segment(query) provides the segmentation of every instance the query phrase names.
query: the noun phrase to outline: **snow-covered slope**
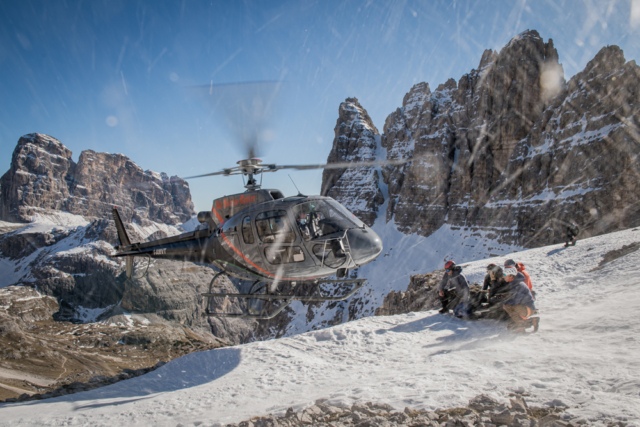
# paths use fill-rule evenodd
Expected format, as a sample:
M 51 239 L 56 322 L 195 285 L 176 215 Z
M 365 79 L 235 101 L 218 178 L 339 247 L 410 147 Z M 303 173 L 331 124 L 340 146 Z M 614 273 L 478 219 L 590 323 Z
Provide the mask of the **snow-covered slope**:
M 526 264 L 538 296 L 537 304 L 543 315 L 538 335 L 514 336 L 504 332 L 504 325 L 487 321 L 467 322 L 432 311 L 385 317 L 365 318 L 326 329 L 280 339 L 190 354 L 146 375 L 89 392 L 38 402 L 7 404 L 0 407 L 0 425 L 22 426 L 27 425 L 192 425 L 236 422 L 267 413 L 283 413 L 290 405 L 297 409 L 312 404 L 317 398 L 328 398 L 332 404 L 350 404 L 356 401 L 386 402 L 397 408 L 435 409 L 465 405 L 469 399 L 482 392 L 504 401 L 513 390 L 529 393 L 528 401 L 534 405 L 567 405 L 569 412 L 587 418 L 590 425 L 604 425 L 604 419 L 624 420 L 640 425 L 640 344 L 640 289 L 637 279 L 640 251 L 629 253 L 598 268 L 606 253 L 640 241 L 640 230 L 627 230 L 580 241 L 576 247 L 565 249 L 559 245 L 544 247 L 508 255 Z M 481 281 L 487 262 L 503 262 L 504 257 L 471 262 L 464 272 L 471 281 Z M 404 251 L 424 249 L 407 247 Z

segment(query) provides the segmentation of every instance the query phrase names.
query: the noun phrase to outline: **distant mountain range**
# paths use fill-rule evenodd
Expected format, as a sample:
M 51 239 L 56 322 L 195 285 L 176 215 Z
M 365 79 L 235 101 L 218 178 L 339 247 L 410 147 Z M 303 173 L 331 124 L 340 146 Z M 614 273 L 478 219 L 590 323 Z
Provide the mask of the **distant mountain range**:
M 379 215 L 394 221 L 400 232 L 428 236 L 445 225 L 491 231 L 498 241 L 523 247 L 533 247 L 562 241 L 567 224 L 575 221 L 582 229 L 581 238 L 626 228 L 640 222 L 640 169 L 637 157 L 640 152 L 640 69 L 634 61 L 627 62 L 618 46 L 604 46 L 582 71 L 566 82 L 553 41 L 545 42 L 534 29 L 515 36 L 499 53 L 486 49 L 478 66 L 457 81 L 450 79 L 432 92 L 428 83 L 417 83 L 404 97 L 402 106 L 388 116 L 381 135 L 357 99 L 351 97 L 341 104 L 329 162 L 408 158 L 409 162 L 402 166 L 348 170 L 325 170 L 321 194 L 334 197 L 371 225 Z M 386 213 L 378 208 L 386 201 Z

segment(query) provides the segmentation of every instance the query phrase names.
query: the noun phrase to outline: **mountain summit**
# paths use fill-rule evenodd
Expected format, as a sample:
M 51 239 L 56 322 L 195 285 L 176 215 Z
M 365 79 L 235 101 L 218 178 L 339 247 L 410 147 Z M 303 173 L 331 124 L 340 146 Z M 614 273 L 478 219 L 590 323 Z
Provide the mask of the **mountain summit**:
M 364 178 L 372 187 L 379 179 L 378 189 L 388 186 L 386 221 L 393 220 L 402 233 L 429 236 L 444 226 L 462 227 L 493 232 L 500 242 L 525 247 L 533 247 L 562 241 L 567 223 L 576 222 L 582 227 L 584 237 L 626 228 L 640 220 L 638 208 L 640 175 L 636 159 L 639 147 L 638 124 L 640 69 L 633 60 L 626 63 L 622 50 L 616 46 L 605 47 L 576 75 L 567 83 L 552 39 L 545 42 L 534 29 L 517 35 L 498 53 L 486 49 L 478 66 L 457 81 L 450 79 L 432 92 L 428 83 L 418 83 L 405 95 L 402 106 L 386 118 L 380 146 L 374 153 L 373 143 L 367 156 L 390 159 L 411 158 L 406 165 L 383 168 L 370 177 L 375 168 L 361 171 L 356 179 L 336 181 L 329 173 L 324 176 L 322 193 L 332 195 L 356 213 L 367 207 L 369 225 L 375 221 L 376 207 L 384 202 L 374 187 L 353 197 L 348 189 L 357 181 Z M 350 161 L 356 158 L 342 149 L 344 137 L 338 130 L 352 128 L 341 112 L 336 127 L 336 138 L 328 162 Z M 365 109 L 350 98 L 340 105 L 340 111 L 354 109 L 363 118 L 368 116 Z

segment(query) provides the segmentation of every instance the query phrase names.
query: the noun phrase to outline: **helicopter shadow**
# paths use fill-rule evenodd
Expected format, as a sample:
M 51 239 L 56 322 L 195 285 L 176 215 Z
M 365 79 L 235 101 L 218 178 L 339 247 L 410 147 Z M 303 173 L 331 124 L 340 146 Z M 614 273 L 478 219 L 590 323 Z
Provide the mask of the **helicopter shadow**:
M 450 331 L 451 334 L 435 338 L 435 343 L 427 344 L 422 347 L 426 349 L 441 347 L 447 347 L 445 349 L 429 354 L 429 357 L 444 354 L 450 353 L 454 351 L 463 351 L 490 345 L 493 342 L 515 339 L 511 334 L 506 333 L 504 323 L 494 320 L 487 320 L 473 321 L 460 319 L 447 315 L 437 313 L 430 316 L 389 329 L 388 332 L 405 333 L 409 333 L 428 330 L 433 332 L 442 331 Z
M 48 402 L 76 402 L 75 411 L 96 408 L 121 405 L 139 400 L 151 399 L 157 394 L 186 389 L 213 382 L 231 372 L 241 363 L 241 353 L 240 349 L 228 347 L 189 354 L 174 360 L 159 368 L 144 375 L 90 391 L 49 399 Z M 33 402 L 26 402 L 22 405 L 36 404 L 37 400 Z

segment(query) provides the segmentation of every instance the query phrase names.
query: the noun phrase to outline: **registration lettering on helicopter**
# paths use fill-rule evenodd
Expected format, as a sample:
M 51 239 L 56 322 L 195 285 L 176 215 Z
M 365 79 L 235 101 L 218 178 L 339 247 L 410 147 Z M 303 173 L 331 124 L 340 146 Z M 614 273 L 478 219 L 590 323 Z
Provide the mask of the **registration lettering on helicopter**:
M 216 201 L 216 209 L 220 210 L 232 207 L 238 206 L 249 203 L 252 203 L 256 201 L 256 194 L 252 195 L 242 195 L 238 198 L 230 199 L 231 198 L 226 198 L 221 201 L 219 200 Z
M 166 253 L 167 249 L 165 248 L 161 249 L 157 249 L 153 250 L 153 255 L 166 255 Z

